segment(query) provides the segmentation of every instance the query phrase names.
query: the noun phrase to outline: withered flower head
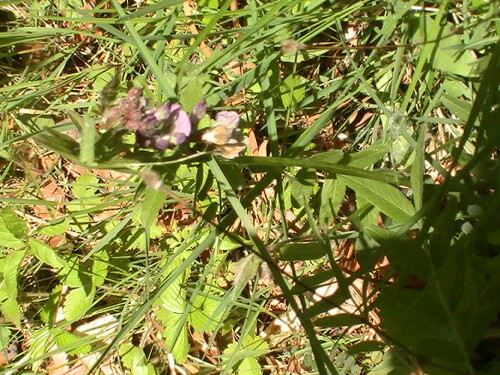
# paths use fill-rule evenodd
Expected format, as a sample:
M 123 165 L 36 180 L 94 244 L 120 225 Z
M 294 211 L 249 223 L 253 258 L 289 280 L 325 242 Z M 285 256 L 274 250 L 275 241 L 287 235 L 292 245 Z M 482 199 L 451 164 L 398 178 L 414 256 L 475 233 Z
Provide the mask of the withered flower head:
M 232 159 L 238 156 L 240 152 L 244 151 L 248 145 L 248 138 L 242 134 L 238 126 L 240 118 L 236 112 L 232 111 L 222 111 L 216 114 L 216 122 L 213 126 L 203 131 L 201 138 L 202 140 L 210 145 L 214 153 L 228 159 Z
M 303 50 L 306 49 L 306 45 L 293 39 L 288 39 L 281 41 L 281 48 L 282 52 L 287 53 L 295 53 Z

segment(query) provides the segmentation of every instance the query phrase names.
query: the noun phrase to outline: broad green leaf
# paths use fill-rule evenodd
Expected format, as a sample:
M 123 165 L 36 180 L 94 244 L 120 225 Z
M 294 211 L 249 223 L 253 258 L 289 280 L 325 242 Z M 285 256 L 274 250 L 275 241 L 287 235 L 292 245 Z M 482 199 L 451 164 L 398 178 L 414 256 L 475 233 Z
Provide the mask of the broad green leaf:
M 189 81 L 180 91 L 179 96 L 179 100 L 184 110 L 186 110 L 188 113 L 192 111 L 196 104 L 203 99 L 203 79 L 197 75 L 192 77 L 188 77 Z
M 69 221 L 65 219 L 61 220 L 57 220 L 55 223 L 43 226 L 41 226 L 37 228 L 35 233 L 37 234 L 49 236 L 53 236 L 60 235 L 66 232 L 69 226 Z
M 193 328 L 199 332 L 207 332 L 216 328 L 223 313 L 221 310 L 216 316 L 215 313 L 220 303 L 221 296 L 197 295 L 196 299 L 193 301 L 188 318 L 189 323 L 193 326 Z
M 40 312 L 40 317 L 43 322 L 49 324 L 53 323 L 55 318 L 61 295 L 62 285 L 60 284 L 53 288 L 47 300 L 42 308 Z
M 144 351 L 140 348 L 131 344 L 127 343 L 121 345 L 119 351 L 120 356 L 123 364 L 126 368 L 131 369 L 135 367 L 143 364 L 145 360 L 145 356 Z
M 17 279 L 20 265 L 26 254 L 26 251 L 15 250 L 8 255 L 4 258 L 0 260 L 3 276 L 3 283 L 0 284 L 0 289 L 5 292 L 10 296 L 17 297 L 18 289 L 18 284 Z
M 0 246 L 7 247 L 16 248 L 25 247 L 25 238 L 27 234 L 28 230 L 25 222 L 21 220 L 18 216 L 13 210 L 9 209 L 0 209 Z
M 35 257 L 44 263 L 56 269 L 60 269 L 66 266 L 67 264 L 62 258 L 58 256 L 56 252 L 52 248 L 45 244 L 35 239 L 30 238 L 28 241 L 30 247 Z
M 83 268 L 80 262 L 80 258 L 74 254 L 71 254 L 66 256 L 66 263 L 64 267 L 59 272 L 59 277 L 62 283 L 66 285 L 71 287 L 78 288 L 87 287 L 92 284 L 91 274 Z
M 477 60 L 472 51 L 463 48 L 463 44 L 462 37 L 453 32 L 450 24 L 448 24 L 441 29 L 442 35 L 446 35 L 446 38 L 441 38 L 433 58 L 432 63 L 434 68 L 441 70 L 445 73 L 469 77 L 474 76 L 474 66 Z
M 318 259 L 326 255 L 329 249 L 324 243 L 320 242 L 305 242 L 301 243 L 290 243 L 282 246 L 277 249 L 276 253 L 279 259 L 289 261 Z
M 375 207 L 363 196 L 358 196 L 357 194 L 356 198 L 356 202 L 358 210 L 366 207 L 366 209 L 359 213 L 360 220 L 362 225 L 365 226 L 377 225 L 378 221 L 379 214 L 379 210 Z
M 64 331 L 59 331 L 57 332 L 53 332 L 55 341 L 59 349 L 71 355 L 86 354 L 91 351 L 91 344 L 81 344 L 82 338 L 70 332 Z
M 338 179 L 334 178 L 327 177 L 324 182 L 323 186 L 321 190 L 321 199 L 319 213 L 319 224 L 327 226 L 331 224 L 338 212 L 345 195 L 346 185 L 339 181 Z
M 243 344 L 245 349 L 254 351 L 256 356 L 259 356 L 268 352 L 269 351 L 269 347 L 266 341 L 262 338 L 257 336 L 258 337 L 251 335 L 245 335 L 243 338 Z
M 458 98 L 464 96 L 469 99 L 471 99 L 471 95 L 469 87 L 467 86 L 456 77 L 448 77 L 443 81 L 443 86 L 448 96 L 452 98 Z
M 21 316 L 20 307 L 15 297 L 11 297 L 6 300 L 0 303 L 0 310 L 2 314 L 7 320 L 11 322 L 19 329 L 21 329 Z
M 26 223 L 11 209 L 0 209 L 0 220 L 11 233 L 16 237 L 21 239 L 25 237 L 28 233 L 28 229 Z
M 470 113 L 472 109 L 472 105 L 470 102 L 460 99 L 451 96 L 444 93 L 440 98 L 443 105 L 453 114 L 465 122 L 468 120 Z
M 381 160 L 389 151 L 389 146 L 381 142 L 374 144 L 369 147 L 357 152 L 354 152 L 346 155 L 338 162 L 341 164 L 347 165 L 359 168 L 363 168 L 372 166 L 375 163 Z
M 283 80 L 281 90 L 281 97 L 283 105 L 286 108 L 290 107 L 295 105 L 303 99 L 305 95 L 305 85 L 308 81 L 307 79 L 296 74 L 292 74 Z
M 380 243 L 381 242 L 390 240 L 395 238 L 395 233 L 387 228 L 381 227 L 377 225 L 371 225 L 365 227 L 364 230 L 367 237 L 373 239 L 378 242 Z
M 182 314 L 186 307 L 185 292 L 181 285 L 184 283 L 184 275 L 181 274 L 177 279 L 173 281 L 170 285 L 162 294 L 160 298 L 161 306 L 166 309 L 170 311 L 178 314 Z
M 250 357 L 246 357 L 248 358 L 243 359 L 237 369 L 237 374 L 240 375 L 258 375 L 262 374 L 261 367 L 257 359 Z
M 101 102 L 103 107 L 109 107 L 115 100 L 117 96 L 119 88 L 120 80 L 121 66 L 116 68 L 112 68 L 101 71 L 90 72 L 89 79 L 93 79 L 92 87 L 95 92 L 100 92 Z
M 67 294 L 65 299 L 63 308 L 65 315 L 66 320 L 71 321 L 75 321 L 80 319 L 85 316 L 85 315 L 92 306 L 94 298 L 95 292 L 95 288 L 84 288 L 82 287 L 73 289 Z
M 439 358 L 439 361 L 443 361 L 449 363 L 450 365 L 457 362 L 467 362 L 467 356 L 463 354 L 463 349 L 460 348 L 460 344 L 454 341 L 450 338 L 447 340 L 441 339 L 437 339 L 433 337 L 429 337 L 418 341 L 415 345 L 416 350 L 417 348 L 418 353 L 435 359 Z
M 92 276 L 92 282 L 96 287 L 104 284 L 106 277 L 108 273 L 109 261 L 109 256 L 105 249 L 101 249 L 101 250 L 95 253 L 92 258 L 92 270 L 91 268 Z
M 98 183 L 98 179 L 96 176 L 85 174 L 78 177 L 72 184 L 72 192 L 76 199 L 82 199 L 89 198 L 95 196 L 97 190 L 96 186 Z
M 294 179 L 291 183 L 289 187 L 293 201 L 295 207 L 303 207 L 304 201 L 308 199 L 314 192 L 316 185 L 316 171 L 309 169 L 303 168 L 298 171 Z
M 8 327 L 2 326 L 0 326 L 0 351 L 2 351 L 6 348 L 7 348 L 10 343 L 11 335 L 11 331 Z
M 147 361 L 146 356 L 142 348 L 140 348 L 131 344 L 127 343 L 120 346 L 120 350 L 119 351 L 123 365 L 130 370 L 131 375 L 154 375 L 157 373 L 151 365 L 146 363 Z
M 341 161 L 344 156 L 344 153 L 340 150 L 329 150 L 329 151 L 318 153 L 309 157 L 308 160 L 315 161 L 320 161 L 331 163 L 337 163 Z
M 245 335 L 239 343 L 232 343 L 227 346 L 223 353 L 223 357 L 228 357 L 233 364 L 241 361 L 237 369 L 237 374 L 260 374 L 261 372 L 260 366 L 256 358 L 266 354 L 269 352 L 269 347 L 266 341 L 259 337 L 255 337 L 251 335 Z M 242 364 L 244 364 L 242 368 Z
M 415 214 L 415 209 L 408 199 L 396 188 L 386 183 L 368 179 L 350 176 L 340 175 L 337 177 L 344 183 L 355 191 L 358 196 L 361 196 L 376 207 L 383 213 L 397 221 L 403 222 L 408 220 Z
M 169 351 L 171 352 L 178 363 L 183 363 L 187 356 L 189 349 L 187 326 L 182 313 L 173 312 L 164 308 L 161 308 L 154 313 L 162 323 L 164 330 L 162 334 Z M 174 334 L 179 331 L 178 335 Z
M 165 202 L 166 196 L 165 192 L 147 187 L 145 191 L 144 200 L 141 204 L 141 210 L 140 219 L 141 225 L 145 228 L 149 228 L 157 222 L 158 214 L 159 211 L 163 206 Z

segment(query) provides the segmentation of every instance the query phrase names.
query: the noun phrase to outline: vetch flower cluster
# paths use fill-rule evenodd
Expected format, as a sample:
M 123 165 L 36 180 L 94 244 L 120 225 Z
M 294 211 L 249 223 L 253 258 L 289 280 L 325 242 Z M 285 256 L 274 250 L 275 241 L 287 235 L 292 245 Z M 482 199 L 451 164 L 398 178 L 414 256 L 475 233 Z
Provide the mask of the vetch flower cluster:
M 102 120 L 105 127 L 111 127 L 119 125 L 135 131 L 137 144 L 141 147 L 162 150 L 178 146 L 187 142 L 194 142 L 206 144 L 207 149 L 218 155 L 230 159 L 236 157 L 247 148 L 248 140 L 239 130 L 239 115 L 233 111 L 222 111 L 216 114 L 216 119 L 213 126 L 195 132 L 197 125 L 206 113 L 206 105 L 204 101 L 197 102 L 190 114 L 183 110 L 180 104 L 165 103 L 155 108 L 148 109 L 148 99 L 142 96 L 142 88 L 134 87 L 129 92 L 127 97 L 118 100 L 114 106 L 104 112 Z

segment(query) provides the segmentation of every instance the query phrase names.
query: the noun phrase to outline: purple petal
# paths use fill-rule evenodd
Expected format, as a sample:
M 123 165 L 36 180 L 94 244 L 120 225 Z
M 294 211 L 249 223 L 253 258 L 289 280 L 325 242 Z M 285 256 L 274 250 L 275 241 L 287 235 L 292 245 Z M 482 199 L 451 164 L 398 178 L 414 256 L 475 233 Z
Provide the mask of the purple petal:
M 238 126 L 240 118 L 239 117 L 238 113 L 233 111 L 221 111 L 216 114 L 216 122 L 214 126 L 222 126 L 229 129 L 234 129 Z
M 153 144 L 152 148 L 159 150 L 165 150 L 168 146 L 168 141 L 160 137 L 155 137 L 153 140 Z
M 179 110 L 176 118 L 173 125 L 172 136 L 173 134 L 173 143 L 177 145 L 181 144 L 186 141 L 187 138 L 191 133 L 192 128 L 190 119 L 187 113 L 183 110 Z

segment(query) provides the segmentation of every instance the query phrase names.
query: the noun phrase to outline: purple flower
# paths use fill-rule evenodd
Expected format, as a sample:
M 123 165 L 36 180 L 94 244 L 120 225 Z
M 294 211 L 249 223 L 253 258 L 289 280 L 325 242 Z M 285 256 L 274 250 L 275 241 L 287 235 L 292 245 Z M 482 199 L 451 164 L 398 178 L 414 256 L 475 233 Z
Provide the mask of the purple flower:
M 140 146 L 163 150 L 171 146 L 176 146 L 185 142 L 191 133 L 192 127 L 189 115 L 183 110 L 179 104 L 166 103 L 156 108 L 147 111 L 142 125 L 136 131 L 137 140 Z
M 172 146 L 177 146 L 187 141 L 192 131 L 193 124 L 197 124 L 204 115 L 206 110 L 206 106 L 204 102 L 199 102 L 195 107 L 190 117 L 181 107 L 180 104 L 166 103 L 152 109 L 147 109 L 148 99 L 142 96 L 142 88 L 134 87 L 129 92 L 127 97 L 121 99 L 111 108 L 105 111 L 103 115 L 103 124 L 107 127 L 121 125 L 136 132 L 137 143 L 141 146 L 144 147 L 162 150 Z
M 231 159 L 236 157 L 247 148 L 248 138 L 241 133 L 238 127 L 240 119 L 238 113 L 233 111 L 222 111 L 217 113 L 215 122 L 212 127 L 197 132 L 194 137 L 190 137 L 193 130 L 206 113 L 206 101 L 201 101 L 196 104 L 190 114 L 183 110 L 180 104 L 168 102 L 151 109 L 147 109 L 148 99 L 142 96 L 142 88 L 134 87 L 129 92 L 127 97 L 118 100 L 114 106 L 104 112 L 102 122 L 107 127 L 120 125 L 135 131 L 137 144 L 142 147 L 163 150 L 173 146 L 178 146 L 189 140 L 194 141 L 200 141 L 208 145 L 207 149 L 225 158 Z

